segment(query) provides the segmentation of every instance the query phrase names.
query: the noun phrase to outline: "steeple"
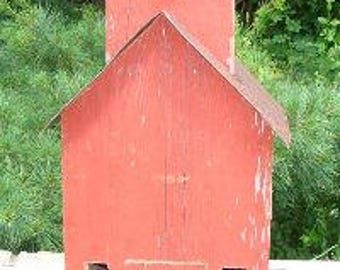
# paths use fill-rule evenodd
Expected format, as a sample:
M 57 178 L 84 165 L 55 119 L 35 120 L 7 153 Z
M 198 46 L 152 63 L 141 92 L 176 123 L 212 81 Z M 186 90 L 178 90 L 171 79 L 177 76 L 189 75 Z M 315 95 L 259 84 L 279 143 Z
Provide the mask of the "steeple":
M 199 42 L 220 61 L 228 66 L 230 72 L 233 73 L 234 67 L 234 0 L 143 0 L 106 0 L 106 63 L 110 62 L 120 49 L 153 17 L 161 11 L 165 11 L 171 15 L 174 19 L 182 25 L 185 30 Z

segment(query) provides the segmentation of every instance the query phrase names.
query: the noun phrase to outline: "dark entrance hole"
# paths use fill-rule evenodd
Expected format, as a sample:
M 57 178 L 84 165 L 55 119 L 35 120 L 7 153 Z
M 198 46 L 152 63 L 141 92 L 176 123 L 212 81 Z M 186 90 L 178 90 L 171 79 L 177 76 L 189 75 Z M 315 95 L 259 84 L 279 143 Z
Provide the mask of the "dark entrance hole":
M 104 263 L 88 263 L 87 266 L 86 270 L 109 270 L 108 265 Z
M 246 268 L 234 267 L 225 267 L 221 270 L 248 270 Z

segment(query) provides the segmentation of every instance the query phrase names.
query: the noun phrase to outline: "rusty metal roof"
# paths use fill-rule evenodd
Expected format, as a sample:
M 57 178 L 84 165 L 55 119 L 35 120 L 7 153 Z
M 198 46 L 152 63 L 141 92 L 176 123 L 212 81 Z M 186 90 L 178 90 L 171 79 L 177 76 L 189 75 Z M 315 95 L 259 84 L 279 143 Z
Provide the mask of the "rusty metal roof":
M 288 146 L 291 142 L 291 138 L 288 121 L 283 108 L 278 104 L 255 78 L 238 59 L 235 59 L 235 69 L 232 75 L 227 66 L 222 63 L 191 35 L 177 22 L 166 12 L 161 12 L 147 23 L 117 54 L 107 66 L 114 64 L 122 53 L 126 53 L 131 46 L 139 39 L 144 32 L 148 31 L 149 27 L 160 20 L 168 22 L 176 31 L 179 34 L 191 45 L 193 49 L 197 51 L 212 68 L 216 70 L 226 81 L 232 85 L 235 89 L 255 110 L 259 112 L 265 121 L 270 125 L 273 130 L 284 142 Z M 63 110 L 72 104 L 84 91 L 88 89 L 91 84 L 84 88 L 62 107 L 58 113 L 54 116 L 48 124 L 48 126 L 52 125 L 58 121 Z M 105 72 L 106 68 L 105 68 L 95 77 L 98 78 Z

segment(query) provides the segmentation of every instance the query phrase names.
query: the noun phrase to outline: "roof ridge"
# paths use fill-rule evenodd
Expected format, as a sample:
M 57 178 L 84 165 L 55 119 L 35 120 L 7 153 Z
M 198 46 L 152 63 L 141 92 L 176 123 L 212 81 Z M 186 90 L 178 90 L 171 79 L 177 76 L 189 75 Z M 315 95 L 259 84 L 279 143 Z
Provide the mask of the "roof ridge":
M 48 123 L 46 127 L 50 126 L 57 122 L 63 110 L 70 105 L 82 94 L 87 90 L 89 90 L 96 79 L 102 76 L 106 69 L 115 63 L 120 56 L 127 52 L 130 47 L 147 31 L 154 22 L 161 18 L 165 18 L 178 33 L 182 36 L 184 40 L 190 44 L 192 48 L 198 52 L 210 66 L 235 88 L 236 90 L 254 109 L 259 112 L 264 119 L 284 142 L 288 146 L 291 141 L 291 137 L 289 129 L 288 121 L 283 109 L 270 95 L 261 85 L 249 71 L 244 67 L 240 61 L 236 59 L 235 64 L 235 74 L 231 75 L 226 65 L 221 62 L 206 48 L 189 33 L 185 29 L 182 25 L 175 21 L 175 20 L 167 11 L 161 11 L 143 26 L 118 52 L 112 59 L 97 75 L 93 80 L 79 91 L 72 99 L 68 101 Z

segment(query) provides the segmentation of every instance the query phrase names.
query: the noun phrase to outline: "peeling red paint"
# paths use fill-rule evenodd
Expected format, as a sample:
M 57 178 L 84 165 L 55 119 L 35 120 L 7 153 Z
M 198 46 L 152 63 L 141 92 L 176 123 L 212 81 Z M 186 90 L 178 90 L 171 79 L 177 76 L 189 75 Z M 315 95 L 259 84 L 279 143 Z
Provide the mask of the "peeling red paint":
M 130 35 L 141 27 L 140 23 L 150 15 L 149 4 L 145 3 L 140 12 L 130 8 L 130 1 L 114 1 L 108 4 L 108 53 L 115 56 L 111 62 L 93 82 L 62 108 L 56 119 L 60 116 L 62 129 L 62 172 L 63 180 L 65 257 L 67 270 L 82 270 L 88 261 L 104 263 L 112 270 L 171 270 L 209 270 L 221 270 L 230 265 L 232 269 L 267 270 L 270 244 L 272 154 L 273 130 L 288 144 L 290 139 L 289 129 L 282 108 L 272 100 L 236 60 L 235 73 L 218 60 L 231 55 L 229 51 L 214 42 L 214 34 L 208 31 L 216 22 L 206 25 L 207 35 L 201 37 L 197 14 L 202 11 L 202 6 L 192 10 L 193 14 L 181 17 L 193 3 L 189 1 L 181 11 L 179 1 L 152 1 L 160 9 L 165 3 L 212 52 L 217 58 L 190 37 L 166 14 L 162 13 L 152 19 L 136 36 L 129 40 Z M 221 22 L 221 26 L 230 25 L 226 35 L 232 35 L 230 18 Z M 213 4 L 205 4 L 215 10 L 226 2 L 217 1 Z M 115 32 L 118 36 L 115 41 L 110 40 Z

